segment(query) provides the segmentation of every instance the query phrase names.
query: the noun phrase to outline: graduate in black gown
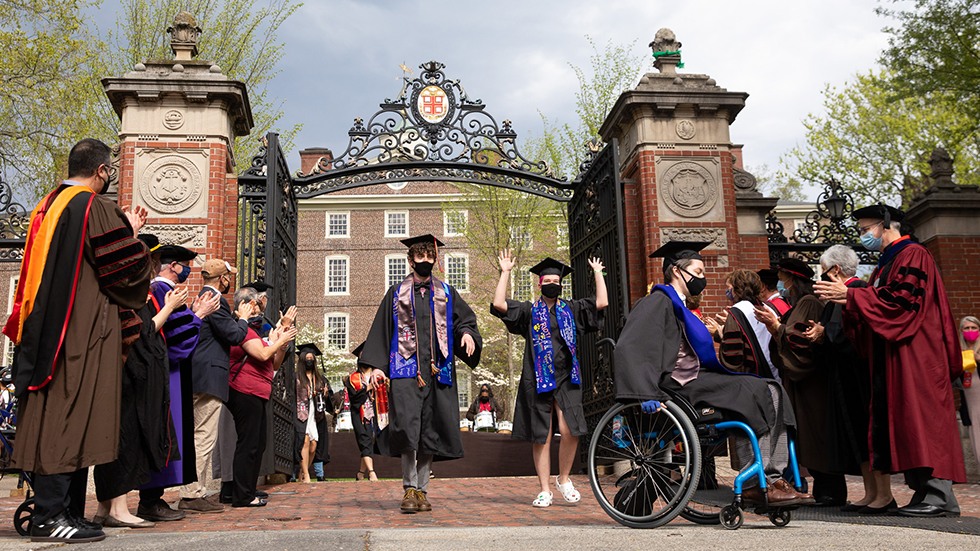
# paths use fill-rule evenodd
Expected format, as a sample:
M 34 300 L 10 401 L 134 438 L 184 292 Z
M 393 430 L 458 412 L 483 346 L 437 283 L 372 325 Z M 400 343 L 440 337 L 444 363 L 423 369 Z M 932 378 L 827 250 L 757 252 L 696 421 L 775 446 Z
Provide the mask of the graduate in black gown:
M 765 472 L 772 481 L 768 486 L 768 503 L 784 506 L 812 502 L 812 496 L 799 493 L 780 477 L 787 467 L 786 432 L 796 426 L 796 419 L 786 394 L 777 381 L 726 370 L 718 360 L 712 339 L 704 323 L 686 308 L 684 301 L 687 296 L 701 294 L 707 284 L 703 259 L 698 252 L 710 243 L 673 241 L 666 244 L 649 256 L 664 258 L 663 269 L 665 285 L 656 285 L 650 293 L 635 304 L 618 339 L 615 351 L 615 371 L 616 399 L 621 402 L 640 401 L 643 411 L 652 414 L 659 410 L 662 402 L 671 398 L 667 390 L 682 396 L 696 407 L 712 407 L 724 411 L 727 417 L 744 421 L 758 436 Z M 744 468 L 752 460 L 753 454 L 746 438 L 734 432 L 733 452 L 739 468 Z M 760 503 L 765 501 L 761 489 L 750 479 L 742 496 L 749 502 Z
M 588 433 L 582 405 L 582 388 L 581 373 L 576 352 L 576 343 L 580 334 L 599 330 L 602 323 L 601 313 L 609 303 L 602 271 L 604 267 L 598 257 L 588 260 L 595 274 L 596 297 L 568 301 L 558 298 L 562 291 L 561 278 L 571 273 L 573 268 L 549 257 L 530 269 L 531 273 L 539 276 L 540 297 L 532 303 L 507 299 L 507 288 L 515 262 L 507 250 L 499 255 L 501 273 L 490 312 L 502 320 L 510 333 L 523 336 L 526 344 L 515 410 L 513 438 L 533 442 L 532 452 L 541 490 L 531 505 L 538 507 L 549 507 L 554 499 L 548 481 L 551 471 L 550 444 L 556 422 L 561 435 L 559 455 L 559 474 L 555 479 L 555 486 L 566 501 L 576 503 L 581 497 L 569 478 L 580 437 Z
M 401 241 L 408 247 L 408 259 L 412 272 L 401 282 L 390 287 L 382 300 L 360 357 L 360 362 L 375 369 L 372 380 L 390 379 L 390 455 L 402 458 L 404 497 L 401 503 L 401 512 L 408 513 L 432 511 L 426 496 L 432 460 L 461 459 L 463 452 L 459 429 L 459 410 L 455 358 L 459 358 L 472 368 L 479 364 L 482 342 L 474 313 L 455 289 L 432 275 L 432 269 L 438 259 L 438 247 L 444 244 L 430 234 Z

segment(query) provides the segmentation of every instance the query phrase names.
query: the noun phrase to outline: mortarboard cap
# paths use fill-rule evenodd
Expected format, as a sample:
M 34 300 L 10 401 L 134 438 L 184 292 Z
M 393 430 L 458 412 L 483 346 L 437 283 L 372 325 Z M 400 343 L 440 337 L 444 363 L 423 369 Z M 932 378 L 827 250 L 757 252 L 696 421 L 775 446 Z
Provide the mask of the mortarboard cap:
M 261 281 L 255 281 L 242 286 L 247 287 L 255 289 L 258 293 L 264 293 L 274 288 L 273 286 Z
M 157 236 L 153 234 L 145 233 L 147 234 L 140 234 L 136 237 L 140 240 L 147 246 L 151 253 L 157 252 L 161 246 L 159 240 Z
M 776 269 L 770 268 L 765 268 L 759 270 L 756 272 L 766 287 L 770 289 L 775 289 L 778 282 L 778 273 Z
M 797 277 L 804 279 L 812 279 L 815 273 L 805 262 L 797 258 L 790 257 L 781 259 L 778 264 L 779 271 L 783 271 Z
M 703 248 L 711 244 L 713 241 L 671 241 L 666 243 L 648 256 L 651 258 L 664 257 L 663 269 L 665 270 L 676 261 L 684 259 L 690 259 L 703 260 L 703 258 L 699 253 Z
M 561 278 L 572 273 L 573 269 L 569 266 L 555 259 L 548 257 L 529 269 L 531 273 L 542 277 L 546 275 L 557 275 Z
M 888 222 L 901 222 L 904 218 L 904 213 L 896 208 L 879 203 L 879 204 L 870 205 L 856 210 L 852 213 L 852 219 L 856 221 L 862 219 L 873 219 L 882 220 Z
M 297 347 L 301 358 L 308 352 L 312 352 L 316 356 L 321 356 L 323 355 L 321 351 L 317 345 L 313 343 L 305 343 L 307 344 L 302 344 Z
M 156 252 L 160 253 L 161 262 L 166 264 L 172 262 L 189 262 L 197 257 L 197 253 L 184 247 L 177 245 L 163 245 L 158 248 Z
M 401 243 L 405 245 L 406 247 L 410 247 L 415 244 L 428 242 L 433 243 L 437 248 L 446 245 L 434 236 L 430 234 L 426 234 L 401 240 Z

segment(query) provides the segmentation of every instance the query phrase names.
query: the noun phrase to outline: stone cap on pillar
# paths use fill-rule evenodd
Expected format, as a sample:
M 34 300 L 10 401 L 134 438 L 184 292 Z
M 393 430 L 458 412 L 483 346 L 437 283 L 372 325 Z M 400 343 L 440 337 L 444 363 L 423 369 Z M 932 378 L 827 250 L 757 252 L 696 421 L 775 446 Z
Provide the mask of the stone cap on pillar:
M 953 159 L 943 147 L 936 147 L 929 159 L 930 173 L 927 181 L 930 185 L 914 198 L 906 214 L 905 220 L 915 229 L 916 236 L 924 243 L 935 237 L 945 235 L 970 236 L 980 236 L 980 218 L 976 214 L 980 209 L 980 187 L 955 184 L 953 177 Z
M 223 74 L 219 66 L 210 62 L 194 59 L 198 52 L 197 41 L 202 31 L 190 14 L 181 11 L 168 29 L 175 58 L 171 60 L 149 60 L 135 65 L 133 70 L 120 77 L 110 77 L 102 80 L 104 90 L 113 108 L 123 121 L 122 135 L 127 132 L 123 113 L 127 106 L 173 100 L 190 105 L 223 101 L 229 122 L 226 138 L 230 141 L 236 137 L 249 134 L 254 125 L 252 113 L 245 84 Z M 176 130 L 181 121 L 165 121 L 166 128 Z
M 681 44 L 670 29 L 661 28 L 650 45 L 655 59 L 654 66 L 660 72 L 645 74 L 634 89 L 622 93 L 599 129 L 600 136 L 608 143 L 616 134 L 616 128 L 622 123 L 632 119 L 634 110 L 652 109 L 655 115 L 669 117 L 681 107 L 692 109 L 695 115 L 710 116 L 723 113 L 728 123 L 732 123 L 744 106 L 749 94 L 742 92 L 731 92 L 717 85 L 716 81 L 708 75 L 702 74 L 677 73 L 676 69 L 682 68 L 680 48 Z

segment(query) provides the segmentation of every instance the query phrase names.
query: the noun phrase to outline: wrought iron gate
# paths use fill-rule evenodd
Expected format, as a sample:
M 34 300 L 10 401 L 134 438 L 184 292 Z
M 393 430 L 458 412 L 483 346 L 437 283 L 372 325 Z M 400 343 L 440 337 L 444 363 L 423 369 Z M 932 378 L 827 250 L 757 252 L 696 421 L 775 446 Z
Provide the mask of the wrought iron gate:
M 612 347 L 598 344 L 604 338 L 617 339 L 629 310 L 629 281 L 626 263 L 623 204 L 623 189 L 619 177 L 618 143 L 614 140 L 600 151 L 597 147 L 592 150 L 589 159 L 582 165 L 579 179 L 574 183 L 574 193 L 568 208 L 570 254 L 572 266 L 587 266 L 588 257 L 600 257 L 606 267 L 606 282 L 609 293 L 609 305 L 604 313 L 604 325 L 600 332 L 584 335 L 578 346 L 583 379 L 583 408 L 590 434 L 602 415 L 612 405 L 614 398 L 612 363 Z M 574 296 L 594 296 L 594 279 L 590 270 L 580 269 L 573 273 Z
M 296 302 L 297 201 L 288 167 L 276 133 L 268 133 L 264 139 L 258 154 L 252 159 L 251 166 L 239 177 L 239 286 L 255 281 L 263 281 L 274 287 L 268 293 L 267 317 L 274 325 L 279 313 Z M 288 353 L 273 381 L 269 429 L 270 435 L 264 465 L 273 467 L 276 472 L 292 473 L 294 422 L 296 414 L 294 354 Z
M 22 205 L 14 200 L 12 187 L 0 178 L 0 262 L 21 262 L 23 255 L 30 216 L 30 212 Z

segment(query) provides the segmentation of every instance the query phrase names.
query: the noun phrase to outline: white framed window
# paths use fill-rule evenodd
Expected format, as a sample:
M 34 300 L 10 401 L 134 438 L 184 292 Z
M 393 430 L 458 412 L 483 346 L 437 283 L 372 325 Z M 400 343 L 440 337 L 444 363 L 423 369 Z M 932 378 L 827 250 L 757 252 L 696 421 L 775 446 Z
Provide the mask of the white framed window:
M 401 282 L 407 277 L 409 270 L 407 256 L 400 253 L 398 254 L 385 255 L 386 277 L 387 286 L 390 287 Z
M 347 351 L 349 343 L 349 314 L 341 312 L 327 312 L 324 318 L 324 344 L 327 349 L 331 349 Z
M 533 242 L 530 230 L 528 227 L 515 226 L 510 226 L 510 248 L 527 251 L 533 248 Z
M 513 295 L 513 299 L 519 301 L 526 301 L 533 302 L 536 297 L 534 296 L 535 290 L 534 284 L 536 276 L 528 271 L 522 271 L 517 273 L 512 272 L 513 282 L 512 280 Z
M 326 212 L 326 218 L 325 222 L 326 230 L 326 238 L 350 238 L 350 212 Z
M 0 361 L 0 365 L 5 366 L 11 366 L 13 361 L 14 345 L 13 341 L 7 337 L 4 337 L 3 342 L 3 357 Z M 8 296 L 6 313 L 9 315 L 12 311 L 13 304 L 17 286 L 19 279 L 19 275 L 10 276 L 9 285 Z
M 325 258 L 325 295 L 349 295 L 349 257 L 345 255 L 332 255 Z
M 451 210 L 449 211 L 444 211 L 444 235 L 447 237 L 453 237 L 464 236 L 466 232 L 468 221 L 468 210 Z
M 459 292 L 468 292 L 469 270 L 469 256 L 465 253 L 450 253 L 445 256 L 445 266 L 446 282 L 455 288 Z
M 468 410 L 472 399 L 471 392 L 471 372 L 467 369 L 465 370 L 461 369 L 456 372 L 457 378 L 456 383 L 460 410 Z
M 409 211 L 385 211 L 385 237 L 408 237 L 409 233 Z
M 558 248 L 563 249 L 567 249 L 569 246 L 569 229 L 566 223 L 559 223 L 556 227 L 556 244 Z

